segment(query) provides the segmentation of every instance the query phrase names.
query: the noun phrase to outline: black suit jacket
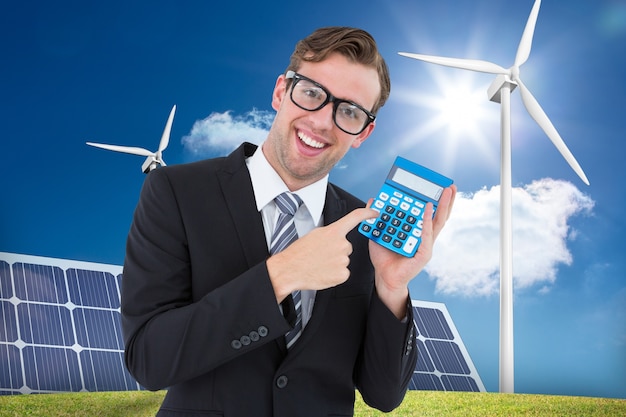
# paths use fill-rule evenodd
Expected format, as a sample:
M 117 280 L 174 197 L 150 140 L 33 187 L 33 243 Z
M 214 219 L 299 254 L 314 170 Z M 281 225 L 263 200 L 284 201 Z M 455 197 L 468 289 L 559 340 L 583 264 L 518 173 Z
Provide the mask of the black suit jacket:
M 256 150 L 254 145 L 244 144 L 227 157 L 156 169 L 147 176 L 128 237 L 122 284 L 122 323 L 127 367 L 140 384 L 151 390 L 169 388 L 158 416 L 207 416 L 276 417 L 353 415 L 355 386 L 369 405 L 384 410 L 392 410 L 402 401 L 417 359 L 411 315 L 406 323 L 399 322 L 375 294 L 373 272 L 366 240 L 355 229 L 347 235 L 353 246 L 350 265 L 351 277 L 343 284 L 317 293 L 312 317 L 297 343 L 287 352 L 283 335 L 292 328 L 278 308 L 265 262 L 269 255 L 261 217 L 256 208 L 250 177 L 244 160 Z M 364 203 L 339 188 L 329 184 L 324 209 L 325 224 L 331 223 Z

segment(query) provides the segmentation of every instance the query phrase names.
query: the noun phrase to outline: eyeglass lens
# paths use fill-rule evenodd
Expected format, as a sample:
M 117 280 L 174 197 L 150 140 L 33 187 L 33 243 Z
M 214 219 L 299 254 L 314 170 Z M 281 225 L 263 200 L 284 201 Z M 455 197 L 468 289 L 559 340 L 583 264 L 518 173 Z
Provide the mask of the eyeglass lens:
M 319 86 L 308 80 L 304 79 L 298 78 L 292 88 L 291 97 L 295 104 L 306 110 L 313 111 L 318 110 L 328 103 L 329 97 L 329 93 Z M 335 124 L 341 129 L 352 134 L 357 134 L 361 132 L 369 121 L 368 115 L 360 108 L 349 102 L 335 99 L 333 116 Z

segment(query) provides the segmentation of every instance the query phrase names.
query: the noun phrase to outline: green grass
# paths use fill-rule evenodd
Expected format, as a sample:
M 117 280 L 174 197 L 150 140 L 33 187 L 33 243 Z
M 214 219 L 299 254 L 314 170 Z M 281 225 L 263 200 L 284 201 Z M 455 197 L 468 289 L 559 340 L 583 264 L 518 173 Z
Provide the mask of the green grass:
M 358 396 L 355 408 L 355 416 L 360 417 L 457 416 L 539 416 L 543 417 L 558 416 L 626 416 L 626 400 L 599 398 L 515 394 L 481 393 L 463 393 L 420 391 L 409 391 L 402 405 L 391 413 L 387 414 L 368 408 Z M 6 396 L 0 396 L 0 417 L 23 417 L 34 416 L 57 417 L 84 416 L 107 417 L 135 417 L 154 416 L 164 396 L 164 392 L 140 392 L 125 392 L 46 394 Z

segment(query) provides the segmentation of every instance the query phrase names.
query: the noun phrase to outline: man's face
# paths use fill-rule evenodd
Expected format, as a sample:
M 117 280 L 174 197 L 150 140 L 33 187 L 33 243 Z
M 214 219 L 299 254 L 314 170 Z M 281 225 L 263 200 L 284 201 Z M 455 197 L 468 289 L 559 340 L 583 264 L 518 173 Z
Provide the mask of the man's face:
M 275 119 L 263 148 L 264 153 L 269 162 L 279 174 L 290 190 L 294 191 L 323 178 L 351 147 L 356 148 L 368 137 L 374 128 L 374 123 L 369 124 L 364 131 L 357 135 L 351 135 L 344 132 L 335 125 L 332 115 L 333 103 L 329 103 L 321 109 L 316 111 L 303 110 L 294 104 L 290 98 L 291 85 L 282 74 L 277 80 L 273 94 L 272 105 L 277 112 Z M 371 109 L 380 95 L 380 86 L 377 71 L 359 64 L 351 62 L 340 54 L 333 54 L 323 61 L 318 63 L 304 62 L 296 72 L 321 84 L 335 97 L 351 101 L 367 109 Z

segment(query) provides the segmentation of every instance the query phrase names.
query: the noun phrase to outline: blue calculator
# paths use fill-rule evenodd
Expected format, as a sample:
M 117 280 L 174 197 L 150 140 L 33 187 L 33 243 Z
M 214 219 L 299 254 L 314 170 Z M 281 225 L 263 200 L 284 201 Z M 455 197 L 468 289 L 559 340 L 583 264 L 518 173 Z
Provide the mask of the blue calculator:
M 421 242 L 424 209 L 427 202 L 432 202 L 435 210 L 444 189 L 452 184 L 453 180 L 418 164 L 398 156 L 395 161 L 378 195 L 373 202 L 371 208 L 381 213 L 376 219 L 369 219 L 362 222 L 358 228 L 359 232 L 382 246 L 407 257 L 413 257 Z

